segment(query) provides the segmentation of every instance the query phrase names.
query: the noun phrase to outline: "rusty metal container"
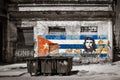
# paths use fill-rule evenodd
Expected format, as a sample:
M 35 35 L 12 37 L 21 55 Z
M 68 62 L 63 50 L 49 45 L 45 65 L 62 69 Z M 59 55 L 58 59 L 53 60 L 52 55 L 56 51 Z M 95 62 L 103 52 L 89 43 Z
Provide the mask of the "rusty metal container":
M 72 65 L 72 57 L 57 57 L 56 60 L 56 67 L 57 65 L 56 70 L 59 75 L 64 75 L 62 74 L 69 75 L 71 73 Z

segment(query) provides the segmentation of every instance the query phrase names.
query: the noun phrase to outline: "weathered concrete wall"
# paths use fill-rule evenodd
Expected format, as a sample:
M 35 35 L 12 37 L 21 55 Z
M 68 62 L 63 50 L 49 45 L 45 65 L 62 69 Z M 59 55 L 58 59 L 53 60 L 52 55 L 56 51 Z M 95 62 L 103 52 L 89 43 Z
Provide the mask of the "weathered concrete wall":
M 23 47 L 21 48 L 16 48 L 14 55 L 14 62 L 21 62 L 26 61 L 26 58 L 30 58 L 34 56 L 34 54 L 33 47 Z
M 0 28 L 1 26 L 0 33 L 0 48 L 1 46 L 0 51 L 0 62 L 5 62 L 5 58 L 7 43 L 7 18 L 8 20 L 7 15 L 7 4 L 6 0 L 0 0 Z
M 34 47 L 35 52 L 35 56 L 37 56 L 39 52 L 38 53 L 39 49 L 38 49 L 40 45 L 39 46 L 38 36 L 42 37 L 54 43 L 58 43 L 59 47 L 60 46 L 59 50 L 59 54 L 62 54 L 67 52 L 65 51 L 69 48 L 67 47 L 65 47 L 65 45 L 71 45 L 68 47 L 72 47 L 73 51 L 78 48 L 79 49 L 83 52 L 83 48 L 78 46 L 79 47 L 75 47 L 80 44 L 82 45 L 84 43 L 84 39 L 81 37 L 89 37 L 87 36 L 94 38 L 95 42 L 95 44 L 99 45 L 99 41 L 102 40 L 105 42 L 102 44 L 107 44 L 105 45 L 109 47 L 109 52 L 108 50 L 107 55 L 110 56 L 105 58 L 113 59 L 112 58 L 113 43 L 112 39 L 113 41 L 112 31 L 113 33 L 112 28 L 112 21 L 108 20 L 109 21 L 37 21 L 37 26 L 34 27 L 34 39 L 36 44 L 35 45 L 35 49 Z M 62 39 L 58 36 L 61 34 L 51 34 L 57 36 L 54 38 L 49 38 L 51 37 L 48 38 L 44 36 L 50 36 L 49 32 L 49 28 L 50 26 L 54 27 L 58 26 L 59 28 L 60 26 L 65 27 L 66 34 L 64 34 L 65 40 Z M 97 31 L 95 32 L 81 32 L 81 27 L 85 26 L 83 27 L 92 26 L 94 27 L 95 26 L 97 27 Z M 64 48 L 64 50 L 61 46 L 61 44 L 64 44 Z M 94 36 L 95 36 L 96 34 L 97 38 L 93 37 Z M 75 46 L 72 45 L 75 44 Z M 99 48 L 99 47 L 100 46 L 96 47 Z M 72 52 L 73 54 L 75 53 L 73 52 Z M 104 54 L 106 54 L 105 52 Z M 100 59 L 102 59 L 101 57 Z M 42 46 L 42 43 L 41 44 Z
M 96 21 L 93 19 L 98 18 L 99 18 L 102 20 L 102 19 L 104 16 L 101 17 L 102 12 L 109 12 L 113 11 L 112 5 L 110 3 L 108 6 L 107 2 L 109 2 L 109 0 L 99 0 L 99 2 L 105 1 L 106 3 L 103 3 L 104 5 L 95 4 L 96 1 L 97 3 L 97 0 L 92 0 L 94 5 L 89 4 L 89 0 L 84 1 L 87 2 L 88 5 L 87 6 L 85 5 L 75 4 L 71 4 L 71 7 L 69 3 L 67 5 L 65 4 L 53 5 L 52 3 L 50 4 L 31 4 L 28 0 L 28 4 L 20 4 L 16 5 L 16 8 L 15 6 L 11 6 L 9 9 L 9 12 L 11 12 L 11 17 L 13 20 L 20 19 L 21 21 L 21 25 L 20 23 L 19 27 L 33 27 L 34 29 L 34 43 L 35 49 L 34 47 L 35 53 L 36 56 L 38 52 L 38 41 L 37 36 L 40 35 L 49 35 L 48 28 L 48 26 L 61 26 L 66 28 L 65 36 L 69 37 L 66 35 L 75 35 L 76 40 L 80 35 L 98 35 L 104 37 L 101 35 L 107 35 L 107 39 L 110 43 L 110 47 L 111 47 L 109 55 L 112 60 L 112 35 L 112 22 L 108 20 L 109 21 Z M 15 40 L 13 38 L 13 43 L 8 42 L 8 53 L 10 50 L 10 54 L 8 54 L 7 57 L 10 55 L 10 57 L 15 56 L 18 58 L 19 57 L 24 57 L 28 56 L 28 57 L 32 55 L 32 54 L 31 50 L 21 49 L 17 49 L 14 55 L 12 54 L 13 48 L 14 47 L 10 48 L 13 44 Z M 82 33 L 80 28 L 82 27 L 80 26 L 97 26 L 98 31 L 94 33 Z M 73 21 L 72 18 L 87 18 L 94 20 L 95 21 L 80 21 L 77 19 L 79 21 Z M 73 12 L 77 11 L 81 11 L 86 12 L 85 15 L 83 15 L 85 13 L 78 13 L 76 12 L 73 16 L 71 12 L 68 17 L 66 13 L 71 11 L 73 11 Z M 57 21 L 57 20 L 56 17 L 58 18 L 62 18 L 62 20 L 69 20 L 64 18 L 70 18 L 71 20 L 69 21 Z M 9 36 L 17 36 L 9 33 L 16 33 L 11 31 L 7 34 L 9 34 Z M 111 18 L 112 15 L 111 14 L 104 18 Z M 50 20 L 48 19 L 52 18 L 56 21 L 49 21 Z M 77 43 L 82 42 L 79 40 L 73 42 Z M 64 53 L 65 51 L 66 50 L 61 50 L 60 53 Z M 63 11 L 63 12 L 60 13 L 61 14 L 63 15 L 59 15 L 59 13 L 59 11 Z M 18 13 L 14 17 L 13 13 Z M 97 12 L 100 14 L 98 15 L 93 15 L 98 13 L 95 12 Z M 93 14 L 90 16 L 86 16 L 86 15 L 90 15 L 88 14 Z M 44 20 L 42 19 L 49 20 L 47 21 L 41 21 Z M 54 13 L 49 14 L 49 11 Z M 16 31 L 15 28 L 11 28 L 15 31 Z M 70 41 L 66 42 L 64 43 L 70 43 Z M 91 13 L 87 14 L 90 10 Z M 32 0 L 33 2 L 37 0 Z M 7 40 L 10 40 L 11 42 L 11 38 Z M 54 43 L 60 43 L 58 42 L 60 41 L 56 42 Z M 111 3 L 113 1 L 111 0 L 110 0 Z M 64 15 L 64 10 L 65 11 L 65 15 Z M 18 14 L 21 13 L 22 13 L 23 11 L 23 14 Z M 77 14 L 78 17 L 76 17 L 76 14 Z M 79 0 L 75 0 L 73 1 L 77 1 Z M 108 29 L 105 31 L 103 30 Z M 22 2 L 24 3 L 24 0 Z M 82 17 L 81 17 L 82 15 L 84 16 Z M 72 37 L 69 38 L 72 39 Z M 30 52 L 30 54 L 27 53 Z M 46 11 L 45 13 L 43 12 Z M 27 20 L 22 20 L 25 19 Z M 72 0 L 68 0 L 70 1 Z M 53 15 L 57 15 L 55 16 Z M 80 16 L 78 16 L 79 14 Z M 38 20 L 42 20 L 40 21 Z M 14 0 L 13 1 L 14 3 Z M 62 1 L 63 3 L 63 0 Z M 65 6 L 62 6 L 63 5 Z M 27 14 L 28 13 L 30 14 Z M 71 16 L 73 17 L 70 17 Z M 93 17 L 94 16 L 96 17 Z
M 8 22 L 7 28 L 8 26 L 7 31 L 7 49 L 6 47 L 7 52 L 5 56 L 6 62 L 13 62 L 15 53 L 16 46 L 17 36 L 17 28 L 15 24 L 11 22 Z
M 29 58 L 34 56 L 34 47 L 33 49 L 32 44 L 35 42 L 32 40 L 34 35 L 33 34 L 33 29 L 31 28 L 35 27 L 37 22 L 35 21 L 22 20 L 21 23 L 22 24 L 16 25 L 16 29 L 18 26 L 22 31 L 23 32 L 19 32 L 19 29 L 17 35 L 22 34 L 22 38 L 19 38 L 19 41 L 16 41 L 16 46 L 13 57 L 14 57 L 14 62 L 21 62 L 25 61 L 26 58 Z M 21 37 L 20 35 L 19 37 Z M 32 41 L 34 42 L 31 42 Z M 21 44 L 22 43 L 24 44 Z
M 37 23 L 38 22 L 34 21 L 22 20 L 21 23 L 21 27 L 33 27 L 37 25 Z
M 61 7 L 57 6 L 51 7 L 53 6 L 49 7 L 19 7 L 19 11 L 112 11 L 112 7 L 109 5 L 105 6 L 99 6 L 101 7 L 97 6 L 99 7 L 95 6 L 87 6 L 89 7 L 85 6 L 86 7 L 82 6 L 65 6 L 67 7 L 63 6 L 59 6 Z
M 120 5 L 120 1 L 118 0 L 117 0 L 116 11 L 116 19 L 115 24 L 116 22 L 115 27 L 115 35 L 116 43 L 116 47 L 119 47 L 120 49 L 120 26 L 119 28 L 120 24 L 120 7 L 119 9 Z

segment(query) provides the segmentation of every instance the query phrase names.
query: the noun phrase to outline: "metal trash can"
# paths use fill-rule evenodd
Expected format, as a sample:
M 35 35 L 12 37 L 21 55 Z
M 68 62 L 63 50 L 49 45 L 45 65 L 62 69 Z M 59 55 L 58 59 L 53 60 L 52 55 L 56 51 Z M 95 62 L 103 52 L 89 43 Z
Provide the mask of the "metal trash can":
M 28 58 L 27 61 L 27 66 L 28 74 L 29 72 L 31 76 L 36 75 L 40 72 L 39 63 L 38 62 L 38 58 Z
M 40 57 L 39 60 L 40 64 L 41 72 L 43 75 L 51 75 L 55 73 L 56 73 L 55 59 L 56 58 L 49 56 L 45 56 L 47 57 Z
M 63 57 L 57 57 L 56 60 L 56 67 L 57 65 L 56 70 L 59 75 L 64 75 L 62 74 L 69 75 L 71 73 L 72 65 L 72 57 L 65 57 L 61 56 Z
M 27 64 L 28 74 L 29 72 L 31 76 L 41 74 L 45 75 L 60 74 L 61 75 L 66 74 L 66 75 L 70 74 L 72 67 L 72 57 L 66 57 L 68 56 L 65 57 L 61 56 L 63 57 L 53 56 L 41 56 L 43 57 L 32 58 L 28 58 L 27 60 Z

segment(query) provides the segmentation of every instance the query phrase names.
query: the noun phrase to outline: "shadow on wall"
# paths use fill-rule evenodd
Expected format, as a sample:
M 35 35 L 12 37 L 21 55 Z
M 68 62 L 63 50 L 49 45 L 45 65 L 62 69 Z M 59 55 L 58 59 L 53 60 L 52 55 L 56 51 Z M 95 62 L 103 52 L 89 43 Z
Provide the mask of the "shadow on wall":
M 113 62 L 120 61 L 120 48 L 116 47 L 115 47 L 113 51 L 114 52 L 113 55 Z

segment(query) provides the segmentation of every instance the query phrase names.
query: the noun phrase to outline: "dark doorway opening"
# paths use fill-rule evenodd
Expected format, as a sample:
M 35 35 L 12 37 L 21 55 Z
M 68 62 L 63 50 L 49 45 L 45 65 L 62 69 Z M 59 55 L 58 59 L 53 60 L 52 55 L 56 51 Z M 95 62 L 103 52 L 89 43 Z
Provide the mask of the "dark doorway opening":
M 21 27 L 17 28 L 17 47 L 15 53 L 15 62 L 22 62 L 26 61 L 26 58 L 29 58 L 34 56 L 34 41 L 33 36 L 34 36 L 33 32 L 33 28 L 31 27 Z

